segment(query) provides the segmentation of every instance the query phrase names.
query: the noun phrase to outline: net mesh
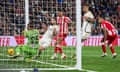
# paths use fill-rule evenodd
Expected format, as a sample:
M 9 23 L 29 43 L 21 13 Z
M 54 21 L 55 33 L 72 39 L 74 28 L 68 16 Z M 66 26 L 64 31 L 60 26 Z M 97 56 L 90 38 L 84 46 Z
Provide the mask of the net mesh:
M 16 59 L 12 59 L 10 55 L 8 55 L 8 51 L 10 48 L 14 49 L 14 53 L 18 45 L 22 45 L 26 43 L 27 45 L 27 42 L 24 36 L 24 32 L 26 27 L 25 22 L 25 1 L 23 0 L 0 0 L 0 35 L 0 39 L 1 45 L 0 43 L 1 48 L 0 53 L 0 68 L 3 69 L 10 69 L 15 68 L 13 69 L 24 68 L 59 68 L 70 67 L 74 67 L 76 63 L 76 59 L 72 58 L 71 58 L 75 53 L 75 47 L 71 46 L 62 46 L 63 51 L 66 55 L 67 56 L 65 59 L 61 59 L 61 54 L 58 53 L 56 59 L 51 59 L 51 55 L 52 57 L 54 53 L 54 46 L 51 46 L 45 49 L 42 53 L 38 59 L 32 60 L 30 62 L 26 62 L 23 58 L 23 57 L 19 57 Z M 39 35 L 40 37 L 46 32 L 48 28 L 51 23 L 50 22 L 51 18 L 55 17 L 56 20 L 57 18 L 59 9 L 61 9 L 64 11 L 64 15 L 69 18 L 72 22 L 73 23 L 68 24 L 68 36 L 74 36 L 75 34 L 75 13 L 75 0 L 37 0 L 27 0 L 29 1 L 28 5 L 29 3 L 29 26 L 33 28 L 33 29 L 37 29 L 39 31 Z M 70 39 L 75 41 L 74 37 L 72 38 Z M 74 45 L 75 45 L 75 43 L 71 43 Z M 52 43 L 54 44 L 54 40 Z M 22 55 L 24 56 L 24 54 Z
M 29 8 L 25 8 L 26 6 L 25 2 L 26 0 L 0 0 L 0 70 L 3 69 L 10 69 L 29 68 L 47 68 L 45 69 L 52 68 L 59 68 L 74 67 L 76 63 L 75 52 L 76 38 L 73 36 L 76 35 L 76 24 L 76 17 L 75 19 L 76 13 L 75 15 L 76 7 L 75 0 L 28 0 L 29 1 L 28 6 L 29 4 Z M 26 19 L 25 19 L 27 15 L 26 14 L 26 10 L 29 9 L 29 14 L 28 12 L 29 17 L 29 19 L 28 17 L 30 27 L 39 31 L 39 39 L 47 31 L 48 27 L 51 23 L 51 18 L 55 17 L 56 19 L 58 16 L 59 9 L 61 9 L 64 11 L 64 15 L 69 18 L 72 22 L 73 23 L 68 23 L 68 34 L 66 40 L 68 43 L 72 45 L 73 46 L 62 46 L 61 44 L 64 53 L 65 53 L 67 57 L 65 59 L 61 59 L 61 54 L 58 53 L 56 59 L 51 59 L 54 53 L 54 46 L 50 46 L 44 50 L 38 59 L 36 59 L 28 61 L 24 58 L 26 54 L 26 51 L 22 52 L 22 57 L 15 58 L 11 58 L 11 55 L 8 55 L 8 53 L 12 54 L 12 53 L 16 54 L 16 52 L 15 50 L 19 47 L 18 45 L 22 46 L 25 44 L 29 46 L 36 47 L 32 43 L 30 46 L 24 36 L 25 29 L 27 28 Z M 111 21 L 112 24 L 117 28 L 118 32 L 119 35 L 120 33 L 120 0 L 80 0 L 83 6 L 86 2 L 87 3 L 90 5 L 90 10 L 94 15 L 95 18 L 99 15 L 103 14 L 105 17 L 105 19 Z M 87 41 L 88 46 L 94 45 L 92 44 L 99 45 L 94 43 L 101 37 L 93 37 L 93 40 L 92 38 Z M 95 27 L 97 28 L 92 28 L 92 35 L 101 35 L 101 32 L 100 27 Z M 31 54 L 29 53 L 27 53 L 27 56 L 31 56 Z M 36 42 L 33 38 L 31 42 Z M 55 41 L 53 40 L 52 44 L 54 45 L 54 43 L 56 40 Z M 87 63 L 83 62 L 88 65 L 88 61 L 85 62 Z M 30 50 L 28 48 L 27 52 Z M 34 32 L 33 34 L 30 35 L 34 35 Z M 84 55 L 87 57 L 89 56 Z M 67 28 L 62 28 L 65 29 Z M 31 49 L 34 50 L 36 49 Z

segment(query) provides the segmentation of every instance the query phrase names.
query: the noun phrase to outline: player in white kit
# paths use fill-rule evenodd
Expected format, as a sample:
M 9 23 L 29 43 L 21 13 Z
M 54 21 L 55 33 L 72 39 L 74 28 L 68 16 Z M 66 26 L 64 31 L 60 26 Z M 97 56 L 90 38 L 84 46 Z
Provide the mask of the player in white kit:
M 53 36 L 57 34 L 59 31 L 59 26 L 57 25 L 50 25 L 45 33 L 39 41 L 40 47 L 38 50 L 38 54 L 34 57 L 36 58 L 39 57 L 42 51 L 46 48 L 50 46 L 52 41 Z M 51 19 L 52 21 L 52 18 Z
M 89 9 L 89 4 L 84 4 L 83 7 L 83 12 L 84 14 L 82 18 L 83 18 L 82 29 L 82 42 L 89 38 L 91 34 L 91 28 L 94 22 L 95 22 L 94 17 L 92 13 Z M 76 54 L 75 54 L 71 57 L 74 58 L 76 57 Z
M 90 37 L 91 33 L 91 28 L 93 24 L 93 19 L 94 17 L 92 13 L 89 9 L 89 5 L 87 4 L 86 3 L 83 7 L 83 13 L 84 13 L 83 17 L 82 30 L 82 41 L 83 41 Z
M 49 46 L 50 45 L 52 40 L 53 34 L 55 34 L 55 31 L 57 27 L 55 26 L 50 25 L 47 31 L 39 41 L 39 45 L 40 44 L 42 49 L 43 49 Z

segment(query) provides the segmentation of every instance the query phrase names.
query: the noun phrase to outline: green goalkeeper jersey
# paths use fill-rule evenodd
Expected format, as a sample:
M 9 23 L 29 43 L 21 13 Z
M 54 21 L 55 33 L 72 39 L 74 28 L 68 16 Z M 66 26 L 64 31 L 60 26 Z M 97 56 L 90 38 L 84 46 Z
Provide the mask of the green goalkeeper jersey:
M 29 57 L 31 58 L 32 57 L 36 55 L 37 53 L 37 48 L 33 48 L 27 45 L 20 45 L 16 47 L 15 51 L 16 55 L 20 55 L 24 57 L 24 58 Z
M 24 35 L 28 40 L 27 44 L 29 45 L 30 44 L 38 44 L 39 42 L 39 31 L 35 29 L 31 30 L 29 30 L 24 33 Z

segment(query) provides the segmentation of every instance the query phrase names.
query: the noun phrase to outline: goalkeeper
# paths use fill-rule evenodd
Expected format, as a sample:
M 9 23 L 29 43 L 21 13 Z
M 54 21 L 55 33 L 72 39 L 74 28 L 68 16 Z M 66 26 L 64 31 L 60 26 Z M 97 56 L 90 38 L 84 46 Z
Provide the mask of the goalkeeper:
M 27 39 L 27 44 L 25 45 L 17 46 L 15 52 L 16 50 L 16 55 L 13 56 L 13 58 L 16 58 L 21 56 L 25 58 L 24 59 L 28 58 L 32 59 L 31 58 L 37 54 L 37 50 L 39 46 L 39 37 L 38 39 L 39 35 L 39 31 L 35 29 L 33 29 L 33 27 L 29 25 L 28 26 L 28 31 L 24 31 L 24 35 Z
M 16 47 L 15 51 L 15 55 L 10 57 L 13 58 L 23 57 L 25 61 L 30 60 L 37 54 L 37 49 L 35 48 L 33 48 L 27 45 L 20 45 Z

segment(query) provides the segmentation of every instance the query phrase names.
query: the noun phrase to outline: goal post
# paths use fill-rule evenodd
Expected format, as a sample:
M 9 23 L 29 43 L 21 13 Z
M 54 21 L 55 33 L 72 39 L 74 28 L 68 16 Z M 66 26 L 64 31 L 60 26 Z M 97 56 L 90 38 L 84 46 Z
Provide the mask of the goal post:
M 5 15 L 7 15 L 7 14 L 9 15 L 2 18 L 1 16 L 0 20 L 1 18 L 0 22 L 3 22 L 1 23 L 7 27 L 3 27 L 6 29 L 12 28 L 13 27 L 8 25 L 10 24 L 14 24 L 14 33 L 19 33 L 17 34 L 12 34 L 8 35 L 11 31 L 9 32 L 3 31 L 8 34 L 4 34 L 0 35 L 0 39 L 1 39 L 4 45 L 0 44 L 0 71 L 3 70 L 33 70 L 34 68 L 40 70 L 82 70 L 82 53 L 81 34 L 81 0 L 15 0 L 5 1 L 3 0 L 3 3 L 1 0 L 0 3 L 3 5 L 0 5 L 0 9 L 1 7 L 2 9 L 0 12 L 1 13 Z M 9 58 L 12 56 L 8 55 L 8 49 L 11 48 L 15 50 L 17 46 L 25 45 L 26 42 L 27 44 L 27 39 L 23 36 L 22 32 L 25 30 L 26 31 L 28 31 L 28 24 L 39 31 L 40 35 L 40 37 L 37 37 L 40 39 L 47 30 L 48 26 L 49 26 L 51 21 L 49 20 L 52 18 L 57 18 L 58 12 L 59 12 L 58 10 L 62 8 L 64 11 L 64 15 L 70 19 L 71 19 L 72 23 L 68 24 L 69 26 L 68 28 L 69 34 L 65 39 L 65 41 L 63 41 L 63 46 L 61 43 L 62 51 L 66 54 L 66 58 L 64 59 L 62 59 L 62 53 L 59 52 L 56 57 L 56 59 L 51 59 L 54 53 L 54 44 L 55 46 L 54 40 L 52 41 L 51 46 L 43 51 L 38 59 L 31 60 L 30 62 L 26 62 L 23 58 L 23 57 L 25 53 L 23 53 L 23 56 L 18 58 L 19 59 L 13 59 Z M 5 19 L 11 20 L 11 21 L 7 23 L 7 22 L 1 20 L 7 20 Z M 22 29 L 21 30 L 21 25 L 25 27 L 22 27 L 26 29 Z M 14 16 L 13 17 L 13 18 L 9 16 L 10 15 Z M 76 56 L 73 58 L 74 54 Z M 23 23 L 25 24 L 22 25 L 22 22 Z M 7 12 L 5 11 L 8 10 Z M 7 5 L 8 3 L 8 7 Z M 12 8 L 13 6 L 13 10 Z M 31 46 L 33 46 L 32 44 Z M 11 22 L 12 21 L 14 22 Z
M 29 0 L 25 0 L 25 29 L 27 32 L 27 28 L 29 23 Z
M 82 18 L 81 13 L 81 0 L 76 0 L 76 30 L 77 38 L 76 36 L 77 40 L 76 53 L 77 57 L 76 64 L 76 69 L 81 70 L 82 68 L 82 49 L 81 36 L 81 16 Z

